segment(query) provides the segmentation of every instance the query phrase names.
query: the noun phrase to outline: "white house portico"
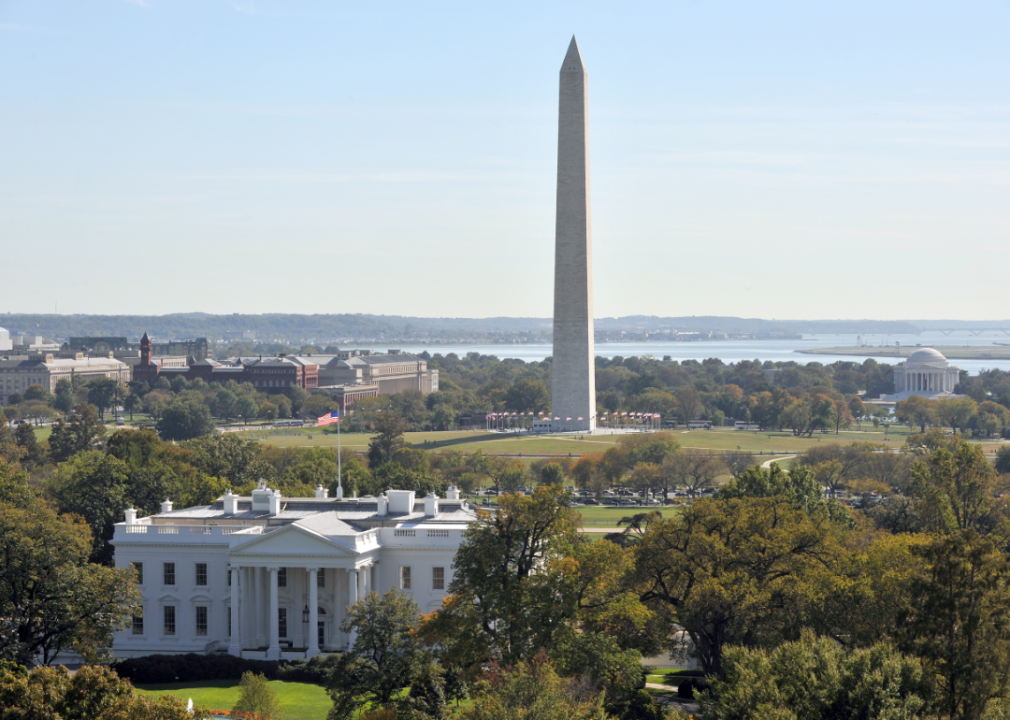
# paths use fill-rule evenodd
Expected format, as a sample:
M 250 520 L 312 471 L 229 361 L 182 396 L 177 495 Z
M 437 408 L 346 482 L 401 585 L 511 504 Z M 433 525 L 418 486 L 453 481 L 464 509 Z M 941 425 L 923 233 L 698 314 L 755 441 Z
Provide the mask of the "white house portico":
M 466 527 L 476 519 L 476 511 L 451 487 L 445 500 L 432 495 L 416 501 L 414 492 L 392 490 L 376 498 L 330 499 L 321 487 L 314 498 L 284 498 L 261 482 L 251 497 L 239 497 L 229 492 L 212 505 L 176 510 L 166 500 L 160 513 L 142 519 L 128 509 L 125 522 L 115 525 L 116 567 L 134 567 L 143 601 L 131 627 L 117 634 L 114 646 L 117 657 L 164 653 L 226 651 L 249 658 L 301 658 L 348 648 L 355 639 L 339 630 L 348 606 L 373 589 L 382 592 L 394 587 L 411 595 L 424 612 L 439 608 L 451 578 L 452 562 Z

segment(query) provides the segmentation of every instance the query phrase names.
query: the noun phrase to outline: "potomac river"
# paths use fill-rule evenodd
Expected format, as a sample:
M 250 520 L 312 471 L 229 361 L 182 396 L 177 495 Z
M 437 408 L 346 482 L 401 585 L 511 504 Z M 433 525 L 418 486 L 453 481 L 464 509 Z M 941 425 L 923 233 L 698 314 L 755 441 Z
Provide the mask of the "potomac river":
M 855 335 L 833 335 L 806 335 L 801 339 L 779 340 L 723 340 L 676 342 L 665 341 L 616 343 L 597 343 L 595 349 L 596 355 L 611 358 L 615 356 L 629 357 L 651 355 L 660 359 L 667 355 L 676 361 L 718 358 L 727 364 L 744 360 L 812 362 L 829 364 L 839 360 L 861 362 L 869 356 L 855 355 L 806 355 L 795 351 L 820 347 L 853 347 L 857 344 Z M 504 358 L 516 358 L 526 361 L 539 361 L 552 354 L 551 344 L 480 344 L 434 345 L 394 345 L 407 352 L 416 353 L 426 351 L 433 355 L 455 353 L 460 356 L 472 352 Z M 872 346 L 900 342 L 902 347 L 963 345 L 995 347 L 993 341 L 1010 343 L 1010 337 L 989 332 L 979 336 L 967 336 L 964 332 L 947 336 L 937 332 L 918 335 L 863 335 L 862 340 Z M 950 363 L 975 375 L 981 370 L 996 368 L 1010 372 L 1010 359 L 953 359 Z M 875 358 L 881 364 L 898 364 L 899 358 Z M 393 345 L 373 345 L 368 347 L 383 352 Z

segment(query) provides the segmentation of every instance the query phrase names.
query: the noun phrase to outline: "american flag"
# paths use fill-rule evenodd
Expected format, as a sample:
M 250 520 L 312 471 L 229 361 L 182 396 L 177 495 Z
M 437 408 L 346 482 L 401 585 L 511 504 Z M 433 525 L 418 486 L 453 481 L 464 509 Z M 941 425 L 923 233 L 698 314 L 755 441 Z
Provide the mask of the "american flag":
M 560 417 L 556 416 L 554 416 L 554 420 L 558 421 L 559 419 L 560 421 Z
M 339 411 L 334 411 L 330 413 L 317 418 L 317 426 L 322 426 L 340 422 L 339 421 Z
M 573 419 L 570 416 L 568 417 L 566 417 L 566 421 L 570 421 Z
M 583 419 L 584 418 L 580 416 L 576 419 L 579 421 L 582 421 Z

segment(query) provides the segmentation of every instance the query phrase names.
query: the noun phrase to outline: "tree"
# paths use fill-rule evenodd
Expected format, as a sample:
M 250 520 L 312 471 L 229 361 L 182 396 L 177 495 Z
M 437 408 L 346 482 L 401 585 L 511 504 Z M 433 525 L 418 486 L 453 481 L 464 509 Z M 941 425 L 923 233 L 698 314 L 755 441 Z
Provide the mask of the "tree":
M 551 397 L 544 383 L 538 380 L 527 378 L 522 378 L 514 383 L 509 389 L 505 398 L 506 408 L 513 411 L 520 412 L 530 411 L 535 412 L 545 411 L 550 407 Z
M 137 394 L 130 392 L 124 400 L 124 408 L 130 413 L 130 422 L 132 423 L 134 419 L 134 412 L 139 411 L 142 407 L 142 398 Z
M 352 647 L 339 658 L 331 675 L 333 680 L 327 689 L 334 702 L 330 717 L 339 720 L 355 717 L 358 710 L 365 705 L 382 708 L 390 706 L 395 695 L 403 688 L 409 686 L 428 658 L 415 639 L 414 632 L 420 624 L 418 607 L 409 595 L 400 592 L 394 588 L 382 595 L 373 591 L 350 607 L 341 628 L 346 633 L 357 633 Z
M 795 466 L 788 473 L 776 463 L 769 468 L 752 467 L 716 491 L 719 499 L 748 498 L 763 498 L 780 497 L 785 499 L 792 508 L 808 513 L 821 509 L 830 511 L 828 504 L 835 506 L 837 512 L 848 518 L 848 514 L 840 503 L 825 500 L 821 487 L 813 471 L 803 465 Z
M 478 520 L 468 528 L 456 556 L 454 574 L 446 603 L 426 627 L 428 635 L 446 648 L 444 654 L 470 670 L 490 659 L 508 665 L 522 659 L 530 660 L 539 648 L 552 647 L 563 620 L 573 612 L 574 607 L 558 598 L 565 551 L 575 537 L 574 515 L 560 501 L 564 491 L 554 486 L 538 486 L 531 497 L 509 494 L 501 496 L 497 513 L 480 512 Z
M 598 501 L 604 492 L 611 485 L 602 464 L 603 454 L 591 454 L 582 456 L 573 467 L 571 473 L 577 486 L 581 489 L 589 490 Z
M 972 530 L 960 530 L 937 537 L 917 550 L 925 566 L 925 574 L 911 583 L 908 594 L 912 605 L 902 626 L 901 644 L 922 659 L 927 668 L 927 677 L 933 677 L 937 711 L 942 716 L 970 720 L 982 719 L 994 701 L 1005 698 L 1010 680 L 1010 570 L 1007 557 L 991 541 Z
M 91 448 L 106 433 L 105 426 L 101 422 L 94 406 L 85 403 L 77 405 L 71 415 L 69 424 L 59 421 L 53 427 L 49 441 L 50 453 L 55 462 L 62 462 L 78 452 Z
M 88 385 L 88 402 L 96 407 L 100 419 L 104 424 L 104 416 L 106 409 L 110 407 L 114 403 L 118 393 L 118 384 L 114 379 L 103 377 L 91 381 Z
M 491 665 L 475 689 L 473 703 L 459 714 L 460 720 L 500 720 L 504 718 L 511 720 L 606 720 L 610 718 L 603 706 L 604 695 L 593 688 L 586 688 L 573 679 L 566 680 L 559 676 L 545 652 L 541 651 L 528 662 L 519 662 L 511 666 Z
M 740 647 L 727 648 L 724 657 L 725 679 L 715 681 L 713 691 L 718 700 L 706 702 L 706 716 L 716 720 L 740 720 L 744 718 L 776 718 L 780 720 L 838 720 L 861 717 L 867 720 L 895 720 L 921 717 L 928 709 L 928 690 L 921 665 L 917 659 L 903 655 L 885 642 L 878 643 L 867 649 L 846 649 L 834 641 L 805 633 L 800 640 L 783 644 L 770 651 Z
M 0 555 L 4 570 L 0 575 L 0 616 L 4 628 L 0 635 L 0 658 L 31 666 L 39 656 L 43 664 L 49 664 L 63 651 L 73 649 L 89 659 L 101 659 L 111 646 L 113 632 L 128 626 L 130 609 L 139 599 L 131 572 L 87 563 L 93 544 L 91 532 L 85 523 L 72 515 L 59 515 L 42 499 L 34 497 L 21 506 L 0 502 Z
M 69 379 L 63 378 L 57 381 L 55 397 L 53 403 L 55 408 L 65 413 L 69 413 L 72 409 L 75 403 L 74 389 L 73 384 Z
M 912 395 L 907 400 L 898 401 L 895 405 L 895 412 L 897 419 L 910 425 L 916 425 L 920 426 L 920 432 L 924 433 L 927 426 L 935 422 L 935 402 L 917 395 Z
M 231 711 L 233 717 L 241 718 L 247 714 L 252 717 L 264 720 L 277 720 L 282 717 L 280 706 L 276 692 L 269 686 L 266 676 L 246 670 L 242 675 L 240 683 L 240 696 Z
M 277 419 L 279 412 L 278 406 L 271 402 L 265 402 L 260 405 L 258 416 L 260 418 L 271 422 Z
M 959 442 L 951 449 L 941 447 L 934 451 L 925 462 L 916 463 L 911 470 L 912 479 L 911 494 L 919 500 L 918 513 L 929 530 L 936 532 L 971 529 L 984 533 L 998 533 L 1004 538 L 1003 542 L 1010 541 L 1010 529 L 1007 522 L 1007 503 L 1004 497 L 998 497 L 995 473 L 987 461 L 981 446 L 965 442 Z
M 164 440 L 187 440 L 214 433 L 214 425 L 209 410 L 205 404 L 194 398 L 175 399 L 164 411 L 156 426 L 159 434 Z
M 755 465 L 756 461 L 752 453 L 736 451 L 723 454 L 723 462 L 730 474 L 734 477 L 738 477 L 744 472 Z
M 950 427 L 955 434 L 961 429 L 963 430 L 971 418 L 978 410 L 978 405 L 970 398 L 964 397 L 962 398 L 946 398 L 934 401 L 935 409 L 934 411 L 937 423 L 942 426 Z
M 629 476 L 629 481 L 630 485 L 633 489 L 642 493 L 643 497 L 653 493 L 657 493 L 662 490 L 665 484 L 660 466 L 654 463 L 639 462 L 632 469 Z
M 114 523 L 121 520 L 123 510 L 128 506 L 127 489 L 129 477 L 126 464 L 117 458 L 98 451 L 85 451 L 63 463 L 47 481 L 46 492 L 55 501 L 62 512 L 78 514 L 86 520 L 92 531 L 94 543 L 91 555 L 91 561 L 111 565 L 115 549 L 109 544 L 114 534 Z
M 850 414 L 855 418 L 858 424 L 867 414 L 866 406 L 858 396 L 850 398 L 848 406 Z
M 997 472 L 1004 474 L 1010 473 L 1010 446 L 1003 446 L 997 450 L 995 460 L 994 466 Z
M 105 667 L 85 665 L 72 675 L 65 667 L 37 667 L 28 672 L 0 668 L 0 716 L 6 720 L 44 718 L 59 718 L 63 720 L 131 720 L 135 718 L 147 718 L 151 720 L 190 720 L 194 717 L 206 717 L 210 712 L 201 707 L 187 708 L 187 704 L 178 696 L 168 695 L 152 698 L 137 694 L 132 685 Z
M 708 674 L 723 675 L 722 657 L 725 646 L 737 644 L 753 647 L 772 647 L 793 632 L 803 616 L 814 588 L 811 584 L 816 572 L 833 554 L 833 530 L 825 512 L 808 513 L 792 509 L 784 497 L 697 501 L 678 515 L 652 524 L 635 547 L 638 581 L 642 589 L 642 600 L 658 612 L 666 613 L 689 633 L 702 669 Z
M 541 484 L 561 487 L 564 483 L 565 476 L 561 465 L 557 463 L 548 463 L 542 469 L 540 475 Z
M 368 453 L 369 467 L 376 468 L 386 462 L 391 461 L 396 453 L 406 445 L 403 435 L 405 430 L 403 420 L 397 415 L 391 412 L 384 411 L 377 414 L 375 422 L 375 428 L 378 434 L 370 440 Z
M 718 476 L 724 473 L 726 469 L 718 455 L 692 449 L 687 449 L 670 456 L 664 463 L 670 476 L 678 483 L 686 487 L 691 497 L 695 497 L 702 489 L 709 487 Z
M 40 384 L 33 384 L 26 389 L 24 395 L 24 400 L 29 402 L 32 401 L 49 404 L 55 399 L 53 395 Z
M 46 454 L 43 448 L 37 441 L 34 428 L 27 424 L 21 424 L 17 428 L 14 434 L 14 438 L 18 446 L 22 449 L 23 453 L 21 461 L 25 466 L 31 469 L 39 467 L 45 463 L 46 459 Z
M 251 396 L 243 394 L 239 396 L 236 400 L 233 410 L 238 416 L 242 417 L 244 424 L 248 424 L 249 419 L 256 417 L 259 411 L 259 407 L 255 401 Z

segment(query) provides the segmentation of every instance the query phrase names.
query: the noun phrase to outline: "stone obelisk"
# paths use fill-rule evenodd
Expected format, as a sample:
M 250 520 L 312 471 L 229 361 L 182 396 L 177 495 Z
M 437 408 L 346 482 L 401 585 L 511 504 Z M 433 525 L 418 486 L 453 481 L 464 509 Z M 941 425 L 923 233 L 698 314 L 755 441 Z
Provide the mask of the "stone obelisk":
M 591 219 L 587 100 L 587 73 L 574 35 L 560 71 L 554 306 L 553 327 L 552 411 L 553 426 L 563 431 L 594 432 L 596 407 L 595 386 Z

